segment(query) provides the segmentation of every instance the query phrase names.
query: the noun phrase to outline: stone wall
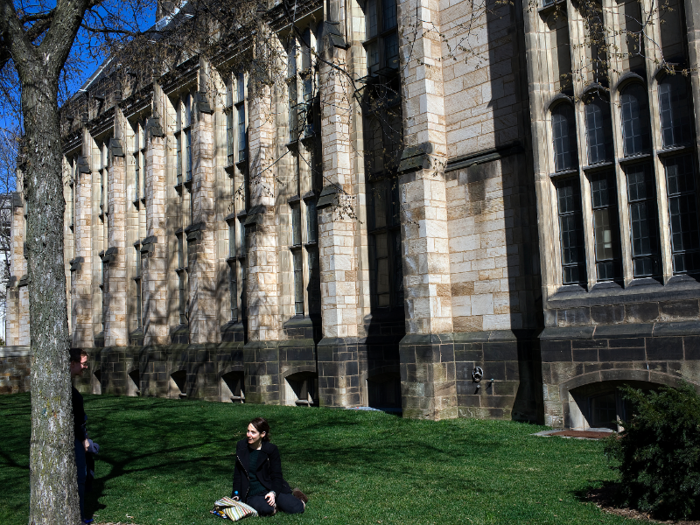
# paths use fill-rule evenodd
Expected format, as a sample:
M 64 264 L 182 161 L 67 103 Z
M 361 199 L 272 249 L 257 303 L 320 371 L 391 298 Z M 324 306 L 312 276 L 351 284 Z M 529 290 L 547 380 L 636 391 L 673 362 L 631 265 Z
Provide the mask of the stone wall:
M 12 394 L 30 391 L 30 377 L 31 355 L 29 347 L 23 346 L 6 346 L 0 348 L 0 394 Z

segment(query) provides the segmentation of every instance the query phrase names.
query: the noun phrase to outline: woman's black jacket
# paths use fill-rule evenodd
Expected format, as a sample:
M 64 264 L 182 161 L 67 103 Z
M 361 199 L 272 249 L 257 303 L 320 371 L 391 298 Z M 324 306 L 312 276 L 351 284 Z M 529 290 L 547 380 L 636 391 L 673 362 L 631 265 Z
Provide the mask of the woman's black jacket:
M 291 493 L 291 488 L 283 478 L 282 474 L 280 454 L 277 446 L 268 442 L 263 442 L 258 459 L 258 465 L 256 471 L 257 478 L 266 489 L 273 491 L 278 494 L 283 493 Z M 249 449 L 246 438 L 238 442 L 236 448 L 236 460 L 234 472 L 232 498 L 238 490 L 238 495 L 241 501 L 246 501 L 249 489 L 249 482 L 248 475 L 250 462 L 249 459 Z

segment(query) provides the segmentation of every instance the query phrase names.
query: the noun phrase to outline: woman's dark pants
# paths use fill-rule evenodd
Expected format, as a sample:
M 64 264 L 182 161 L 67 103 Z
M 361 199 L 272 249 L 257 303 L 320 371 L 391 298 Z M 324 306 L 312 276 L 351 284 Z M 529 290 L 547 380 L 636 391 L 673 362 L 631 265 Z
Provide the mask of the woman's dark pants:
M 286 494 L 278 494 L 276 497 L 276 503 L 278 510 L 289 514 L 302 513 L 304 512 L 304 504 L 290 493 Z M 260 516 L 269 516 L 273 514 L 274 508 L 269 505 L 265 499 L 264 495 L 258 495 L 254 496 L 249 496 L 246 503 L 254 508 L 258 512 Z

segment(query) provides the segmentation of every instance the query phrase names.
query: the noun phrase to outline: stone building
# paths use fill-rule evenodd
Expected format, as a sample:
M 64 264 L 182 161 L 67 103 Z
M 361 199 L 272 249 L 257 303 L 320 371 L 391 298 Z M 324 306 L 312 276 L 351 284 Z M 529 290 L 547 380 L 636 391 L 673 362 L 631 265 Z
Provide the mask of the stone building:
M 402 409 L 404 416 L 426 418 L 480 417 L 539 420 L 556 427 L 608 426 L 626 410 L 615 389 L 624 382 L 649 389 L 685 380 L 700 386 L 698 171 L 700 7 L 690 0 L 591 0 L 488 1 L 382 0 L 306 0 L 293 13 L 280 1 L 269 1 L 264 17 L 268 42 L 285 59 L 276 82 L 261 82 L 240 55 L 252 33 L 245 32 L 213 58 L 192 57 L 133 90 L 98 72 L 63 109 L 66 215 L 64 233 L 72 344 L 91 350 L 90 377 L 82 387 L 95 393 L 199 398 L 234 402 Z M 8 301 L 7 344 L 26 347 L 30 335 L 23 240 L 24 207 L 20 190 L 13 215 L 12 289 Z

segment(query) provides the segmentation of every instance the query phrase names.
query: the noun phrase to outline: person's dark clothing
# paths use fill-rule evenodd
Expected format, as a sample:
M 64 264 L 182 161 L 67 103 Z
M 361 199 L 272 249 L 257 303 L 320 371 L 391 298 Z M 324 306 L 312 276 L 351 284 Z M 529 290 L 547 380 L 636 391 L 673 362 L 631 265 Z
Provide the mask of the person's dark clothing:
M 305 511 L 303 503 L 297 498 L 290 493 L 284 493 L 276 495 L 276 503 L 278 510 L 289 514 L 302 513 Z M 269 505 L 265 499 L 265 494 L 261 495 L 249 496 L 246 503 L 252 507 L 258 512 L 260 516 L 271 516 L 274 512 L 274 508 Z
M 268 442 L 263 442 L 261 448 L 258 452 L 258 460 L 254 473 L 257 480 L 265 489 L 263 496 L 270 491 L 275 491 L 278 502 L 281 495 L 288 494 L 294 499 L 298 499 L 291 495 L 291 489 L 289 485 L 284 479 L 282 474 L 280 454 L 277 446 Z M 255 498 L 251 493 L 250 473 L 251 469 L 251 453 L 246 438 L 238 442 L 236 448 L 236 462 L 234 470 L 232 497 L 236 495 L 236 490 L 241 501 L 249 503 L 249 498 Z
M 86 489 L 87 468 L 86 461 L 86 455 L 83 443 L 82 441 L 75 440 L 74 442 L 75 456 L 77 472 L 77 477 L 79 497 L 79 503 L 80 507 L 81 519 L 85 519 L 84 506 L 84 497 Z
M 250 468 L 248 471 L 248 476 L 250 488 L 248 493 L 248 497 L 259 495 L 266 495 L 269 491 L 260 482 L 257 477 L 257 468 L 259 464 L 260 454 L 261 451 L 257 450 L 249 451 L 249 464 Z
M 87 474 L 86 455 L 83 443 L 87 438 L 86 423 L 86 417 L 82 395 L 73 387 L 72 390 L 72 403 L 74 422 L 75 459 L 76 463 L 80 510 L 82 519 L 85 519 L 84 510 L 84 497 Z
M 87 437 L 87 433 L 85 424 L 87 418 L 84 409 L 84 404 L 82 395 L 72 386 L 72 403 L 74 423 L 74 439 L 83 442 Z

